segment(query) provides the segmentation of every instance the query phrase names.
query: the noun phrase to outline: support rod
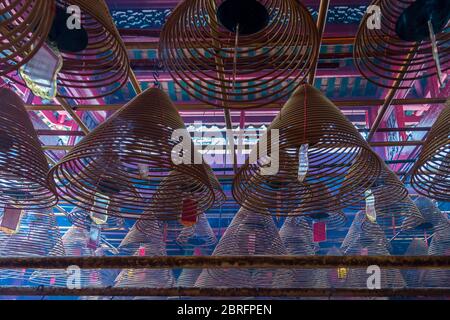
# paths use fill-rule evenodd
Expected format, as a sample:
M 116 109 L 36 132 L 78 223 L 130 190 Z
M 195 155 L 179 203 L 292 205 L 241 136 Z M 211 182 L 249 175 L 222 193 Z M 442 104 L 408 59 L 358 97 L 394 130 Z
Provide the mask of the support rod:
M 89 128 L 85 125 L 81 119 L 76 113 L 65 99 L 61 98 L 55 98 L 59 104 L 60 104 L 64 111 L 66 111 L 72 118 L 77 124 L 80 128 L 86 135 L 90 132 Z
M 115 288 L 111 287 L 103 288 L 90 288 L 76 289 L 44 287 L 0 287 L 0 296 L 105 296 L 112 297 L 116 296 L 141 297 L 161 296 L 174 297 L 446 297 L 450 296 L 450 289 L 446 288 L 384 289 L 378 289 L 374 290 L 366 289 L 338 288 L 329 289 L 309 288 L 286 288 L 281 289 L 267 288 L 140 288 L 136 287 L 132 288 Z
M 382 105 L 384 103 L 383 99 L 359 99 L 355 100 L 332 100 L 333 104 L 339 107 L 373 107 Z M 394 99 L 391 104 L 392 106 L 397 105 L 401 105 L 405 106 L 410 105 L 425 105 L 442 104 L 446 102 L 447 98 L 410 98 L 406 99 Z M 207 110 L 214 111 L 218 111 L 220 110 L 212 106 L 200 103 L 180 103 L 176 104 L 178 111 Z M 82 111 L 113 111 L 117 110 L 123 106 L 122 104 L 112 104 L 108 105 L 77 105 L 77 110 Z M 25 108 L 29 111 L 64 111 L 63 107 L 59 105 L 31 105 L 27 104 Z M 277 110 L 281 109 L 283 105 L 283 100 L 282 102 L 271 104 L 263 108 L 256 110 Z M 251 102 L 249 103 L 245 103 L 245 106 L 252 106 Z M 249 112 L 247 113 L 251 114 L 251 110 L 246 112 Z
M 409 68 L 410 62 L 416 53 L 418 46 L 417 43 L 410 51 L 407 55 L 405 60 L 405 64 L 401 66 L 397 78 L 394 80 L 393 87 L 389 89 L 387 95 L 383 104 L 375 120 L 371 127 L 371 129 L 366 140 L 370 142 L 377 131 L 387 111 L 391 106 L 394 99 L 398 91 L 398 89 L 401 85 L 404 79 L 404 77 Z
M 138 95 L 142 93 L 142 90 L 139 81 L 136 76 L 136 75 L 130 66 L 129 71 L 129 78 L 134 90 L 135 90 L 136 94 Z
M 135 256 L 131 257 L 22 257 L 0 258 L 0 269 L 28 268 L 35 269 L 64 269 L 70 266 L 75 265 L 83 269 L 134 269 L 145 268 L 149 269 L 172 268 L 208 268 L 212 269 L 233 268 L 280 268 L 284 269 L 295 268 L 321 268 L 354 267 L 366 267 L 370 265 L 377 265 L 381 268 L 397 268 L 401 269 L 424 268 L 450 268 L 450 256 L 244 256 L 186 256 L 140 257 Z
M 316 55 L 315 61 L 313 62 L 313 66 L 310 72 L 308 79 L 309 84 L 314 85 L 314 82 L 318 64 L 319 60 L 320 49 L 322 44 L 323 36 L 325 28 L 327 17 L 328 10 L 329 6 L 329 0 L 321 0 L 318 15 L 317 26 L 319 34 L 319 42 L 318 51 Z

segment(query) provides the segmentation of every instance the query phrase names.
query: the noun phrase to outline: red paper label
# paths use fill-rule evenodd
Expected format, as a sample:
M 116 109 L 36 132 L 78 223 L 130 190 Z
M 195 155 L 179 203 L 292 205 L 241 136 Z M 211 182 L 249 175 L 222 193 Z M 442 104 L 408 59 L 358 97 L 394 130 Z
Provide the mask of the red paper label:
M 324 222 L 316 222 L 314 223 L 313 224 L 313 241 L 316 242 L 322 242 L 327 240 L 326 229 L 326 223 Z
M 146 251 L 145 247 L 140 247 L 138 253 L 138 255 L 142 257 L 145 256 L 146 252 Z

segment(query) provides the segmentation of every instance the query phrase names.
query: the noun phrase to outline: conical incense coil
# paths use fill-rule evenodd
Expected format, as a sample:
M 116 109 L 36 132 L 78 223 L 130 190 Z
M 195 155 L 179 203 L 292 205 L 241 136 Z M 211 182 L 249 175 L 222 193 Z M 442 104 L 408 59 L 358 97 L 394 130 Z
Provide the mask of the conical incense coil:
M 381 169 L 380 174 L 372 185 L 368 190 L 369 194 L 365 193 L 360 195 L 360 199 L 351 205 L 351 208 L 357 210 L 362 210 L 367 207 L 367 200 L 371 195 L 374 200 L 374 205 L 377 213 L 377 217 L 384 214 L 383 208 L 390 206 L 404 200 L 408 195 L 408 191 L 404 184 L 382 159 L 380 157 Z
M 287 217 L 279 233 L 288 255 L 310 256 L 315 255 L 316 248 L 313 242 L 313 233 L 310 225 L 306 217 Z M 314 288 L 317 280 L 317 270 L 313 269 L 293 269 L 278 273 L 273 282 L 273 287 L 290 288 Z
M 159 57 L 177 84 L 195 99 L 217 107 L 234 108 L 243 108 L 241 101 L 252 101 L 252 107 L 261 107 L 288 96 L 296 89 L 314 65 L 318 52 L 319 45 L 317 28 L 307 8 L 297 1 L 289 0 L 263 0 L 246 2 L 223 0 L 193 0 L 181 2 L 174 10 L 164 25 L 161 34 L 159 46 Z M 227 2 L 238 6 L 232 12 L 242 16 L 237 19 L 238 30 L 230 30 L 223 25 L 224 21 L 220 21 L 224 16 L 218 13 Z M 250 9 L 249 15 L 254 19 L 248 19 L 240 5 L 253 5 L 263 11 L 263 16 L 257 16 L 256 10 Z M 263 23 L 250 31 L 247 22 Z
M 132 252 L 131 255 L 138 256 L 166 256 L 166 252 L 162 233 L 156 220 L 149 220 L 155 224 L 154 232 L 151 236 L 140 232 L 136 227 L 136 223 L 130 230 L 127 235 L 123 240 L 119 247 L 121 252 L 126 254 Z M 125 269 L 120 272 L 115 281 L 115 287 L 153 287 L 158 288 L 174 286 L 175 282 L 171 269 Z
M 374 0 L 369 8 L 378 8 L 374 11 L 368 11 L 361 21 L 354 45 L 354 58 L 355 64 L 363 76 L 368 80 L 380 86 L 390 88 L 408 89 L 411 81 L 436 75 L 437 71 L 434 58 L 432 44 L 426 18 L 420 15 L 428 13 L 428 8 L 410 8 L 417 16 L 411 21 L 405 17 L 405 11 L 414 4 L 428 4 L 423 1 L 411 0 Z M 444 30 L 435 29 L 436 44 L 439 56 L 439 62 L 443 73 L 450 68 L 450 49 L 448 45 L 450 34 Z M 404 78 L 403 84 L 396 83 L 396 78 Z M 445 14 L 448 9 L 440 9 L 441 13 Z M 380 21 L 377 27 L 376 20 Z M 447 2 L 441 1 L 442 5 Z
M 450 201 L 450 111 L 450 102 L 447 102 L 447 106 L 440 115 L 430 131 L 428 135 L 418 160 L 415 165 L 411 181 L 411 184 L 418 193 L 430 198 L 446 202 Z
M 339 266 L 338 268 L 322 269 L 316 269 L 316 277 L 315 288 L 341 288 L 345 287 L 345 283 L 347 279 L 349 269 L 345 266 Z M 342 250 L 336 247 L 332 247 L 327 251 L 327 256 L 343 256 Z
M 16 230 L 9 230 L 10 233 L 5 233 L 4 228 L 0 232 L 0 256 L 5 257 L 42 257 L 55 255 L 56 256 L 63 256 L 65 253 L 63 244 L 61 240 L 61 235 L 57 223 L 56 218 L 52 212 L 48 210 L 29 210 L 23 212 L 19 223 Z M 0 279 L 25 279 L 27 276 L 26 270 L 9 270 L 5 269 L 0 272 Z M 4 212 L 0 211 L 0 220 L 4 219 Z
M 63 61 L 62 66 L 56 77 L 58 91 L 57 96 L 64 98 L 77 99 L 96 99 L 110 95 L 120 89 L 127 83 L 129 75 L 129 60 L 125 45 L 112 19 L 107 5 L 104 0 L 93 1 L 85 0 L 56 0 L 56 12 L 55 19 L 51 22 L 52 28 L 45 36 L 50 46 L 55 46 Z M 23 83 L 22 79 L 13 78 L 12 79 Z M 81 91 L 89 94 L 76 94 Z M 79 27 L 75 22 L 79 21 Z M 70 23 L 75 25 L 69 27 Z M 78 9 L 80 14 L 78 18 Z
M 432 256 L 450 256 L 450 229 L 449 228 L 438 231 L 434 234 L 429 247 L 428 254 Z M 425 271 L 423 283 L 424 287 L 450 287 L 450 269 L 429 269 Z
M 403 277 L 408 287 L 413 287 L 415 288 L 423 286 L 423 280 L 426 270 L 414 269 L 407 269 L 402 271 Z M 418 239 L 416 238 L 411 241 L 405 253 L 406 256 L 424 256 L 428 255 L 428 246 L 427 242 L 422 239 Z
M 233 182 L 233 195 L 237 202 L 246 208 L 258 212 L 267 212 L 273 215 L 286 216 L 290 214 L 311 194 L 313 198 L 303 210 L 310 212 L 336 211 L 346 207 L 353 202 L 358 201 L 358 197 L 372 186 L 380 174 L 381 163 L 379 158 L 372 150 L 350 121 L 321 92 L 309 85 L 304 85 L 295 92 L 269 127 L 267 134 L 260 139 L 257 148 L 252 149 L 249 160 L 240 168 Z M 268 150 L 267 155 L 273 158 L 272 169 L 266 167 L 266 158 L 260 150 Z M 277 166 L 276 130 L 279 130 L 279 170 L 275 170 Z M 258 159 L 255 164 L 250 162 L 251 158 Z M 277 196 L 281 196 L 283 201 L 278 201 Z M 274 142 L 273 153 L 271 138 Z M 266 140 L 268 145 L 262 142 Z
M 234 218 L 217 245 L 212 255 L 219 256 L 235 255 L 240 256 L 267 255 L 286 255 L 286 250 L 279 236 L 278 231 L 272 218 L 266 215 L 262 215 L 253 213 L 241 208 Z M 204 269 L 197 280 L 196 287 L 230 287 L 234 288 L 245 287 L 271 287 L 274 278 L 276 279 L 278 271 L 270 269 Z M 289 272 L 284 270 L 281 272 Z
M 375 205 L 377 215 L 376 220 L 377 224 L 383 229 L 388 237 L 394 237 L 401 232 L 404 232 L 415 228 L 423 224 L 425 221 L 419 209 L 409 196 L 404 199 L 396 203 L 393 203 L 389 205 L 380 205 L 379 207 Z
M 172 158 L 174 148 L 181 143 L 171 135 L 177 136 L 175 129 L 185 133 L 184 123 L 167 94 L 157 88 L 151 88 L 135 98 L 87 136 L 78 144 L 55 166 L 50 170 L 48 179 L 61 198 L 85 210 L 97 213 L 128 218 L 141 218 L 144 210 L 155 209 L 164 213 L 165 207 L 152 208 L 151 201 L 159 186 L 160 180 L 173 172 L 177 173 L 165 189 L 171 192 L 172 197 L 180 192 L 180 188 L 188 182 L 190 191 L 194 193 L 199 210 L 205 211 L 214 204 L 219 197 L 218 183 L 213 186 L 211 175 L 205 164 L 195 164 L 196 150 L 189 156 L 187 150 L 186 155 L 190 164 L 175 164 Z M 169 213 L 164 219 L 177 219 Z M 186 146 L 193 147 L 190 138 Z M 92 195 L 95 195 L 96 201 L 92 202 Z
M 35 130 L 22 101 L 15 93 L 5 88 L 0 88 L 0 130 L 0 202 L 3 208 L 6 206 L 12 206 L 16 208 L 31 209 L 48 208 L 53 206 L 56 202 L 56 196 L 51 192 L 46 180 L 48 165 L 39 140 Z
M 103 287 L 102 276 L 103 271 L 108 275 L 108 270 L 94 269 L 85 269 L 77 270 L 73 269 L 64 270 L 50 269 L 48 270 L 38 270 L 34 272 L 30 278 L 30 281 L 39 285 L 55 287 L 66 287 L 69 285 L 84 287 Z M 62 238 L 62 242 L 64 246 L 66 256 L 79 257 L 90 257 L 96 255 L 96 249 L 92 248 L 88 246 L 89 240 L 89 232 L 86 230 L 72 225 L 67 231 Z M 79 272 L 80 277 L 79 281 L 69 275 L 74 275 Z
M 311 190 L 311 192 L 307 192 L 301 202 L 298 208 L 291 213 L 291 216 L 301 216 L 305 218 L 309 223 L 324 222 L 327 230 L 334 230 L 339 228 L 345 225 L 347 219 L 344 213 L 340 210 L 327 210 L 327 206 L 325 205 L 322 207 L 315 203 L 317 198 Z M 331 196 L 326 186 L 322 185 L 321 188 L 323 188 L 323 192 L 326 193 L 325 197 L 330 197 L 330 201 L 337 203 L 336 197 Z
M 361 228 L 357 230 L 355 235 L 346 235 L 354 239 L 345 250 L 345 255 L 357 255 L 380 256 L 390 256 L 389 249 L 390 245 L 386 238 L 385 233 L 378 224 L 370 221 L 365 216 L 362 222 Z M 406 285 L 400 271 L 401 270 L 389 268 L 380 268 L 380 280 L 379 284 L 381 288 L 404 288 Z M 345 287 L 354 288 L 367 288 L 370 275 L 365 268 L 349 268 L 345 285 Z
M 4 76 L 10 72 L 18 70 L 24 64 L 30 60 L 46 40 L 49 32 L 52 26 L 55 8 L 55 1 L 26 0 L 22 1 L 10 0 L 0 0 L 0 7 L 0 76 Z
M 406 233 L 411 236 L 415 235 L 419 237 L 425 237 L 429 236 L 438 231 L 450 228 L 450 222 L 446 216 L 439 209 L 434 201 L 425 197 L 420 196 L 414 201 L 421 214 L 424 219 L 423 223 L 415 228 Z

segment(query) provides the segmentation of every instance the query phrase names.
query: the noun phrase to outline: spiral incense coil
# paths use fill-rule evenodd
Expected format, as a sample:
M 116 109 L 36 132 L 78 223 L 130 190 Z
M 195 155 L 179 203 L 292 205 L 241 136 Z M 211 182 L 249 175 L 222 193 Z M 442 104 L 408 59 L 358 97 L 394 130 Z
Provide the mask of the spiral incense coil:
M 380 157 L 381 168 L 381 172 L 369 190 L 370 190 L 375 200 L 375 207 L 377 211 L 377 216 L 385 213 L 384 207 L 385 208 L 402 201 L 408 197 L 408 191 L 404 184 L 398 177 Z M 366 206 L 366 200 L 367 196 L 361 193 L 359 201 L 353 203 L 350 207 L 356 210 L 363 210 Z
M 96 250 L 88 247 L 89 238 L 89 234 L 87 230 L 72 225 L 67 231 L 62 238 L 62 242 L 64 246 L 66 256 L 77 257 L 87 257 L 96 256 Z M 66 270 L 56 269 L 44 270 L 36 270 L 30 277 L 30 281 L 36 284 L 54 287 L 66 287 L 70 281 L 69 274 Z M 81 287 L 102 287 L 104 283 L 103 278 L 108 276 L 110 271 L 108 270 L 94 269 L 82 269 L 80 272 L 80 283 Z
M 152 252 L 157 252 L 162 254 L 166 252 L 163 232 L 160 223 L 156 220 L 148 220 L 147 228 L 148 228 L 146 233 L 141 232 L 137 227 L 137 223 L 136 222 L 126 235 L 122 241 L 119 246 L 119 252 L 123 255 L 132 255 L 136 253 L 139 249 L 142 244 L 147 244 L 152 246 Z
M 429 236 L 430 235 L 435 232 L 447 229 L 450 229 L 450 223 L 449 219 L 445 216 L 434 201 L 425 197 L 419 196 L 421 197 L 416 198 L 415 203 L 417 206 L 424 219 L 425 220 L 423 224 L 418 226 L 417 230 L 426 230 Z
M 214 106 L 229 108 L 243 108 L 241 101 L 252 101 L 252 107 L 261 107 L 288 96 L 296 89 L 314 65 L 318 52 L 319 40 L 316 26 L 307 8 L 298 1 L 290 0 L 261 0 L 250 3 L 267 11 L 268 17 L 267 25 L 248 32 L 244 28 L 249 19 L 243 16 L 239 30 L 228 30 L 217 18 L 217 8 L 226 2 L 233 3 L 238 1 L 218 0 L 191 0 L 180 3 L 168 18 L 161 32 L 159 47 L 159 57 L 177 84 L 195 99 Z M 240 10 L 236 9 L 238 16 Z M 256 12 L 250 12 L 254 16 Z
M 313 242 L 313 234 L 309 221 L 304 217 L 287 217 L 279 233 L 288 255 L 310 256 L 315 255 L 316 249 L 315 245 Z M 314 288 L 317 280 L 316 278 L 318 274 L 315 269 L 291 269 L 278 273 L 273 282 L 273 287 L 284 288 Z
M 18 70 L 21 66 L 29 61 L 39 49 L 46 40 L 52 25 L 54 15 L 55 7 L 54 1 L 26 0 L 22 1 L 12 0 L 0 0 L 0 76 L 4 76 L 10 72 Z
M 334 212 L 340 210 L 357 201 L 359 196 L 372 186 L 380 174 L 381 163 L 379 159 L 353 125 L 332 102 L 327 99 L 321 92 L 309 85 L 304 85 L 298 89 L 282 109 L 256 147 L 252 149 L 249 159 L 240 169 L 233 182 L 233 196 L 240 205 L 255 212 L 266 212 L 272 215 L 287 216 L 303 204 L 303 211 L 310 213 L 315 212 Z M 265 156 L 259 150 L 268 150 L 267 155 L 275 159 L 272 169 L 276 169 L 276 148 L 272 156 L 272 136 L 276 136 L 277 129 L 279 133 L 279 163 L 278 170 L 271 171 L 267 166 Z M 299 154 L 304 145 L 309 145 L 307 171 L 301 183 L 299 179 L 299 165 L 303 167 L 307 164 L 299 160 Z M 259 159 L 255 162 L 250 162 L 250 159 Z M 277 198 L 282 197 L 282 202 Z M 303 201 L 309 197 L 309 201 Z
M 215 256 L 227 256 L 231 255 L 236 256 L 271 255 L 285 255 L 286 251 L 274 222 L 271 217 L 254 213 L 241 208 L 234 218 L 217 245 L 212 255 Z M 204 269 L 197 280 L 195 287 L 232 287 L 230 288 L 268 287 L 272 286 L 273 279 L 276 279 L 279 271 L 270 269 Z M 284 269 L 280 272 L 287 272 Z
M 64 247 L 62 242 L 60 232 L 57 223 L 56 218 L 52 212 L 48 210 L 29 210 L 23 212 L 17 232 L 10 234 L 0 231 L 0 256 L 3 257 L 42 257 L 54 255 L 59 256 L 64 255 Z M 0 279 L 20 279 L 24 280 L 27 276 L 26 270 L 11 270 L 5 269 L 0 271 Z M 0 222 L 4 217 L 4 212 L 0 209 Z
M 380 86 L 388 88 L 410 89 L 410 81 L 436 75 L 437 70 L 433 56 L 432 44 L 428 30 L 427 21 L 419 18 L 414 21 L 406 22 L 406 26 L 413 34 L 421 28 L 424 32 L 424 37 L 416 40 L 403 37 L 397 30 L 397 24 L 408 7 L 419 1 L 415 0 L 376 0 L 371 4 L 380 8 L 380 28 L 370 27 L 371 21 L 375 18 L 373 13 L 368 12 L 363 18 L 358 30 L 354 46 L 354 58 L 355 64 L 363 76 L 368 80 Z M 444 31 L 435 30 L 436 39 L 442 73 L 450 69 L 450 49 L 448 45 L 450 40 L 450 34 Z M 414 9 L 418 15 L 426 12 L 426 8 L 420 9 Z M 403 78 L 403 84 L 396 82 L 397 78 Z M 412 25 L 421 22 L 425 24 L 418 26 Z
M 433 237 L 429 247 L 428 254 L 432 256 L 450 256 L 450 229 L 448 228 L 439 231 L 435 233 Z M 425 287 L 450 287 L 450 269 L 429 269 L 425 271 L 423 283 Z
M 341 266 L 337 268 L 323 269 L 316 269 L 316 277 L 315 288 L 341 288 L 345 287 L 345 283 L 347 278 L 348 272 L 349 269 L 344 266 Z M 342 250 L 336 247 L 332 247 L 327 251 L 327 256 L 343 256 Z
M 352 241 L 348 241 L 349 245 L 345 251 L 345 255 L 357 255 L 380 256 L 390 256 L 389 249 L 390 245 L 386 238 L 385 234 L 379 225 L 364 218 L 360 230 L 354 229 L 355 233 L 346 235 L 354 240 Z M 402 288 L 406 286 L 400 270 L 389 268 L 381 268 L 380 281 L 381 288 Z M 367 288 L 367 284 L 368 276 L 366 268 L 349 268 L 345 285 L 345 287 L 352 288 Z
M 411 230 L 423 224 L 425 220 L 420 211 L 416 205 L 409 196 L 398 202 L 386 206 L 381 204 L 379 208 L 376 203 L 375 205 L 377 214 L 376 221 L 379 226 L 383 229 L 388 237 L 390 236 L 394 237 L 400 232 Z
M 89 230 L 93 223 L 96 223 L 92 219 L 90 213 L 86 211 L 79 208 L 75 207 L 72 211 L 66 214 L 67 217 L 71 224 L 84 229 Z M 103 231 L 110 231 L 125 230 L 125 222 L 123 218 L 122 218 L 112 216 L 107 218 L 106 223 L 98 224 L 96 225 Z
M 197 154 L 195 150 L 188 155 L 188 149 L 183 155 L 191 164 L 175 164 L 172 158 L 174 147 L 181 145 L 178 140 L 171 137 L 178 134 L 174 131 L 178 129 L 186 134 L 184 123 L 167 94 L 157 88 L 151 88 L 135 98 L 87 136 L 78 144 L 55 166 L 50 170 L 48 179 L 61 198 L 84 210 L 97 213 L 126 218 L 149 218 L 142 214 L 149 209 L 163 214 L 167 208 L 163 205 L 173 205 L 165 201 L 158 202 L 163 206 L 155 207 L 151 202 L 158 189 L 160 180 L 174 173 L 165 189 L 173 199 L 174 195 L 181 198 L 182 192 L 189 193 L 197 202 L 198 212 L 204 212 L 216 202 L 222 193 L 218 181 L 214 177 L 215 185 L 206 164 L 194 164 Z M 169 220 L 179 218 L 169 213 L 165 215 L 160 213 L 158 217 Z M 186 143 L 188 148 L 194 146 L 190 139 Z M 92 204 L 92 195 L 97 198 Z
M 403 269 L 402 272 L 405 281 L 408 287 L 414 288 L 423 287 L 423 278 L 426 272 L 425 270 L 415 269 Z M 424 256 L 428 255 L 428 247 L 427 242 L 422 239 L 418 239 L 416 238 L 411 241 L 405 253 L 405 256 Z
M 31 209 L 47 208 L 52 207 L 56 202 L 56 196 L 51 192 L 46 180 L 46 176 L 48 169 L 48 164 L 35 130 L 22 101 L 14 92 L 4 88 L 0 88 L 0 202 L 3 206 L 7 204 L 16 208 Z
M 415 165 L 412 176 L 411 183 L 415 190 L 420 194 L 436 200 L 447 202 L 450 201 L 450 111 L 450 102 L 448 102 L 446 107 L 440 115 L 435 123 L 429 133 L 418 160 Z

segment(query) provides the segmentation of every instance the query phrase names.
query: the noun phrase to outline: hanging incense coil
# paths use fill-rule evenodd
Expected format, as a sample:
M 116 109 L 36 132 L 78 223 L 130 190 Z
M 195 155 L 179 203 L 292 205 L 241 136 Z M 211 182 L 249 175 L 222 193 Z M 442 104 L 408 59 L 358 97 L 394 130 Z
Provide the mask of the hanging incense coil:
M 378 224 L 370 221 L 365 217 L 357 220 L 358 222 L 362 220 L 362 227 L 351 229 L 346 237 L 352 240 L 346 242 L 349 244 L 345 250 L 345 255 L 357 255 L 380 256 L 388 256 L 390 255 L 389 251 L 390 245 L 386 238 L 385 233 Z M 406 285 L 399 269 L 383 268 L 380 271 L 380 284 L 381 288 L 404 288 Z M 345 285 L 345 287 L 354 288 L 367 288 L 368 275 L 366 268 L 349 268 Z
M 380 86 L 388 88 L 409 89 L 411 81 L 437 75 L 437 70 L 433 56 L 432 44 L 428 29 L 427 20 L 422 17 L 417 17 L 411 21 L 405 17 L 406 10 L 413 5 L 429 5 L 423 1 L 413 0 L 374 0 L 371 5 L 380 8 L 379 17 L 375 16 L 378 12 L 368 12 L 361 21 L 356 37 L 354 48 L 354 57 L 355 65 L 366 79 Z M 450 40 L 450 34 L 445 31 L 445 23 L 443 30 L 435 29 L 437 46 L 442 73 L 450 69 L 450 48 L 448 44 Z M 428 8 L 412 8 L 417 16 L 428 14 Z M 374 19 L 379 19 L 379 28 L 370 25 Z M 403 36 L 402 23 L 409 34 Z M 441 14 L 447 14 L 449 8 L 442 9 Z M 403 79 L 403 84 L 397 82 L 398 77 Z M 418 32 L 422 34 L 413 34 Z
M 267 25 L 256 26 L 256 30 L 248 30 L 244 24 L 249 22 L 248 16 L 241 17 L 240 30 L 228 30 L 217 11 L 224 4 L 233 2 L 239 6 L 243 4 L 236 1 L 222 0 L 195 0 L 193 1 L 184 1 L 177 6 L 167 20 L 161 32 L 159 47 L 159 57 L 174 80 L 181 88 L 194 98 L 210 105 L 228 108 L 243 108 L 241 101 L 253 101 L 251 107 L 261 107 L 288 96 L 296 89 L 314 65 L 318 52 L 319 41 L 316 25 L 306 7 L 298 1 L 290 0 L 279 0 L 271 1 L 265 0 L 253 1 L 252 4 L 267 12 Z M 237 8 L 234 12 L 239 14 L 243 11 Z M 253 9 L 250 14 L 254 17 L 256 13 Z M 264 15 L 257 22 L 264 22 Z
M 287 217 L 279 233 L 288 255 L 311 256 L 315 254 L 317 248 L 313 242 L 313 233 L 309 221 L 304 217 Z M 318 275 L 315 269 L 292 269 L 278 274 L 273 283 L 273 287 L 290 288 L 314 288 L 316 284 Z
M 345 288 L 345 283 L 347 279 L 349 269 L 345 266 L 341 266 L 337 268 L 325 269 L 316 269 L 316 279 L 315 288 Z M 342 250 L 336 247 L 332 247 L 327 251 L 327 256 L 343 256 Z
M 141 232 L 136 228 L 136 224 L 132 227 L 120 245 L 119 250 L 123 253 L 127 254 L 130 253 L 135 256 L 166 256 L 165 246 L 162 240 L 163 240 L 162 230 L 158 228 L 157 222 L 154 219 L 148 222 L 151 222 L 155 224 L 154 233 L 150 236 Z M 115 281 L 115 287 L 149 287 L 160 288 L 171 287 L 175 285 L 175 280 L 172 273 L 172 270 L 168 269 L 125 269 L 120 272 Z
M 92 225 L 97 223 L 93 219 L 91 214 L 87 211 L 80 208 L 75 207 L 72 211 L 68 212 L 66 215 L 71 224 L 84 229 L 89 230 Z M 123 218 L 111 216 L 107 218 L 106 222 L 97 224 L 98 227 L 103 231 L 114 231 L 125 230 L 125 222 Z
M 384 213 L 383 208 L 397 203 L 406 199 L 408 195 L 408 191 L 404 184 L 398 177 L 380 157 L 381 168 L 381 172 L 370 189 L 375 201 L 375 207 L 378 215 L 379 210 L 381 215 Z M 357 210 L 363 210 L 366 206 L 366 200 L 367 196 L 361 193 L 359 201 L 353 203 L 350 207 Z
M 425 220 L 419 209 L 409 196 L 398 202 L 386 206 L 381 204 L 379 207 L 375 204 L 377 215 L 376 222 L 385 232 L 388 237 L 390 236 L 395 237 L 399 233 L 411 230 L 423 224 Z
M 270 216 L 257 214 L 241 208 L 235 216 L 214 250 L 212 256 L 225 256 L 229 255 L 238 256 L 269 255 L 285 255 L 286 251 L 274 222 Z M 274 279 L 284 276 L 278 274 L 278 272 L 289 272 L 285 270 L 280 271 L 269 269 L 204 269 L 197 280 L 196 287 L 229 287 L 233 288 L 266 287 L 271 287 Z
M 402 271 L 404 279 L 408 287 L 418 288 L 423 286 L 423 278 L 426 272 L 425 270 L 417 269 L 406 269 Z M 405 253 L 405 256 L 428 256 L 428 246 L 427 242 L 422 239 L 418 239 L 416 238 L 411 241 Z
M 416 228 L 416 231 L 427 231 L 428 235 L 438 231 L 450 228 L 450 222 L 448 219 L 437 206 L 437 204 L 432 200 L 425 197 L 416 197 L 415 203 L 420 212 L 424 219 L 424 222 Z
M 202 269 L 184 269 L 180 275 L 177 281 L 177 286 L 179 287 L 190 288 L 194 287 L 195 284 L 202 271 Z
M 428 254 L 432 256 L 450 256 L 450 229 L 448 228 L 439 231 L 435 233 L 433 237 L 429 247 Z M 450 281 L 450 269 L 427 269 L 425 273 L 423 280 L 423 285 L 426 287 L 449 287 Z
M 183 154 L 191 164 L 182 164 L 176 165 L 172 159 L 174 148 L 181 143 L 171 136 L 179 132 L 186 134 L 184 123 L 167 94 L 157 88 L 150 88 L 127 104 L 105 122 L 94 130 L 78 144 L 55 166 L 50 170 L 48 179 L 61 198 L 86 211 L 126 218 L 149 218 L 142 215 L 146 210 L 158 211 L 158 218 L 171 220 L 179 218 L 170 214 L 164 215 L 165 207 L 155 207 L 151 201 L 156 193 L 162 178 L 173 175 L 169 185 L 165 186 L 171 197 L 182 196 L 182 192 L 191 193 L 197 202 L 198 212 L 204 212 L 223 196 L 219 183 L 205 163 L 195 164 L 194 160 L 198 157 L 196 149 L 189 155 L 187 151 Z M 188 147 L 194 148 L 190 138 L 186 143 Z M 92 195 L 97 198 L 92 204 Z M 168 204 L 165 200 L 159 204 Z
M 430 198 L 446 202 L 450 201 L 450 111 L 450 101 L 436 121 L 429 133 L 418 160 L 415 165 L 411 179 L 411 183 L 415 190 L 420 194 Z
M 46 40 L 52 24 L 54 15 L 55 7 L 54 1 L 24 0 L 26 1 L 4 0 L 0 0 L 0 76 L 4 76 L 9 73 L 17 70 L 24 64 L 30 60 Z
M 31 209 L 48 208 L 56 204 L 56 196 L 51 192 L 46 180 L 46 176 L 48 169 L 48 164 L 35 130 L 22 101 L 15 93 L 5 88 L 0 88 L 0 130 L 0 203 L 3 205 L 9 205 L 16 208 Z
M 112 19 L 107 5 L 104 0 L 95 1 L 83 0 L 56 0 L 56 13 L 55 20 L 50 23 L 54 27 L 45 34 L 51 46 L 57 46 L 58 52 L 62 57 L 63 65 L 56 78 L 58 90 L 58 97 L 74 99 L 95 99 L 107 96 L 122 88 L 128 82 L 129 72 L 129 60 L 125 45 Z M 80 8 L 80 28 L 74 26 L 80 33 L 71 37 L 73 30 L 68 28 L 68 24 L 72 23 L 74 15 L 66 13 L 67 9 L 72 6 Z M 89 94 L 76 94 L 81 90 L 89 90 Z M 15 81 L 24 82 L 20 79 L 10 78 Z
M 303 211 L 310 213 L 334 212 L 340 210 L 357 201 L 359 196 L 372 186 L 380 174 L 381 163 L 379 159 L 353 125 L 321 92 L 309 85 L 304 85 L 295 92 L 269 127 L 268 132 L 260 140 L 256 148 L 252 149 L 249 159 L 240 169 L 233 182 L 233 195 L 237 202 L 246 208 L 255 212 L 266 212 L 273 215 L 287 216 L 303 204 Z M 277 150 L 274 138 L 274 151 L 272 155 L 272 136 L 276 137 L 277 129 L 279 133 L 279 162 L 278 170 L 266 169 L 265 149 L 268 156 L 276 160 Z M 299 151 L 308 143 L 308 169 L 301 183 L 299 181 L 299 165 L 306 165 L 299 161 Z M 282 201 L 277 201 L 277 195 L 282 196 Z M 275 160 L 271 168 L 277 169 Z M 250 159 L 259 159 L 251 163 Z M 312 197 L 310 201 L 303 200 Z
M 56 256 L 63 256 L 65 252 L 55 215 L 49 210 L 28 210 L 23 212 L 17 230 L 9 234 L 4 230 L 0 230 L 0 256 L 5 257 L 42 257 L 55 255 Z M 11 270 L 5 269 L 0 271 L 0 279 L 18 279 L 23 280 L 28 277 L 30 271 L 24 270 Z M 0 220 L 4 219 L 4 212 L 0 210 Z
M 62 238 L 62 242 L 65 250 L 65 256 L 78 257 L 89 257 L 96 256 L 96 249 L 88 247 L 89 237 L 89 232 L 86 230 L 72 225 L 67 231 Z M 36 284 L 54 287 L 67 287 L 69 282 L 74 285 L 77 283 L 71 282 L 69 277 L 70 273 L 65 270 L 50 269 L 48 270 L 36 270 L 30 277 L 30 281 Z M 83 269 L 78 271 L 80 272 L 79 285 L 82 287 L 101 287 L 104 285 L 103 278 L 109 275 L 109 270 L 93 269 Z

